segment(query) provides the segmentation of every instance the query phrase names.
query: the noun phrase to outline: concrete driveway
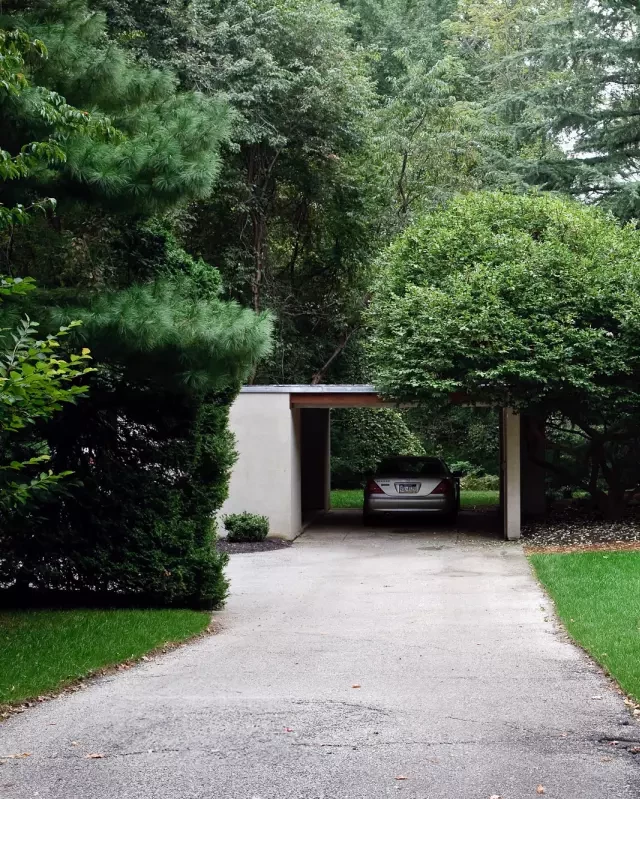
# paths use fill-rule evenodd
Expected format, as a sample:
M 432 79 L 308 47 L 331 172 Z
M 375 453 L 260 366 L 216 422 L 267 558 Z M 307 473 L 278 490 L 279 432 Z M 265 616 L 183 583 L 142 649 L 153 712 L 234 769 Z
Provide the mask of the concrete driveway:
M 27 759 L 7 759 L 0 767 L 0 793 L 5 797 L 261 797 L 482 798 L 637 797 L 640 793 L 640 760 L 623 748 L 628 741 L 640 741 L 640 730 L 605 677 L 556 628 L 549 602 L 539 589 L 518 546 L 463 530 L 364 529 L 347 516 L 309 529 L 290 549 L 231 558 L 232 595 L 225 611 L 216 616 L 219 634 L 16 716 L 0 727 L 0 755 L 32 753 Z

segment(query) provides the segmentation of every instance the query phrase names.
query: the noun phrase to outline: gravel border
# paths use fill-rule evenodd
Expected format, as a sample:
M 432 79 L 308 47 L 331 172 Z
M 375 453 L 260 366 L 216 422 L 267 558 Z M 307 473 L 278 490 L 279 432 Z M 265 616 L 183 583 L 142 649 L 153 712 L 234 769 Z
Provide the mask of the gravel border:
M 277 538 L 270 538 L 259 542 L 230 542 L 224 538 L 217 541 L 217 552 L 232 554 L 264 552 L 277 550 L 290 547 L 292 543 L 290 541 Z
M 614 521 L 604 520 L 600 514 L 583 505 L 567 505 L 554 508 L 546 518 L 523 525 L 522 543 L 529 552 L 562 552 L 578 550 L 640 550 L 640 515 L 637 509 L 632 509 L 621 519 Z

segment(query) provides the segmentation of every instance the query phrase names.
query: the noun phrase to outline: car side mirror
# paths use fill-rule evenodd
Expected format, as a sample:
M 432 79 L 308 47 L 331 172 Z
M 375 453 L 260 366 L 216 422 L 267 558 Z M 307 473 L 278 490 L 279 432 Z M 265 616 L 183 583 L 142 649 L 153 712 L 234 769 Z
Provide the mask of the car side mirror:
M 460 471 L 456 471 L 452 472 L 452 476 L 457 479 L 459 479 L 465 476 L 466 472 L 463 470 L 458 470 Z

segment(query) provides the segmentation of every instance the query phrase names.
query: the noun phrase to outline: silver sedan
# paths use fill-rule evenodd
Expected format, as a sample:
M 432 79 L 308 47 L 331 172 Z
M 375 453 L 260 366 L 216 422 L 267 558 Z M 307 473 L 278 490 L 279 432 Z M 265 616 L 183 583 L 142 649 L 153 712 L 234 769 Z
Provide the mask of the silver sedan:
M 367 480 L 364 491 L 364 502 L 363 517 L 366 524 L 389 513 L 435 513 L 451 521 L 456 519 L 460 503 L 460 488 L 459 479 L 463 472 L 451 472 L 443 459 L 433 457 L 399 456 L 385 459 L 381 462 L 375 474 Z

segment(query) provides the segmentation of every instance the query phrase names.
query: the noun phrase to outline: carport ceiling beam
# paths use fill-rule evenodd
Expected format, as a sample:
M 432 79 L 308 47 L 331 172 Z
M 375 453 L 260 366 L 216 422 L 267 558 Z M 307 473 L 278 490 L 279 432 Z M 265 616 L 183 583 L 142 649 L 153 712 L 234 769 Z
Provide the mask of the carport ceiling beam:
M 383 400 L 377 393 L 334 393 L 336 392 L 312 393 L 299 392 L 290 394 L 290 402 L 291 408 L 340 408 L 363 407 L 394 407 L 398 404 Z

